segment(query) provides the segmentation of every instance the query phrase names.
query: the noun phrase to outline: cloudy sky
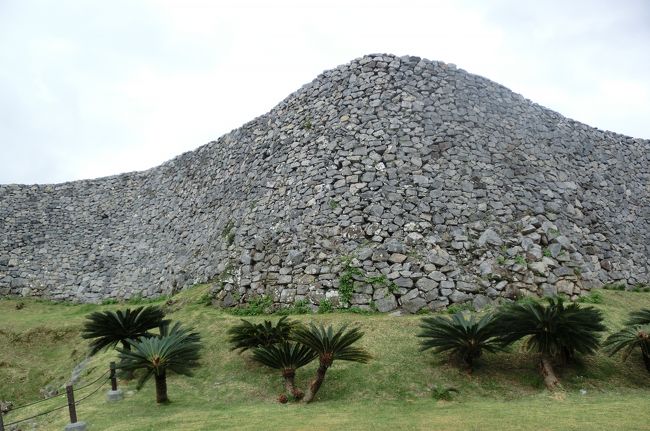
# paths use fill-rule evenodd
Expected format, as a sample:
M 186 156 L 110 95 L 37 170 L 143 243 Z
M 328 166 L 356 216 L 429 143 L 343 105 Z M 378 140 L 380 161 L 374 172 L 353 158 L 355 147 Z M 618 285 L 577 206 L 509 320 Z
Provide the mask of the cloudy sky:
M 650 4 L 647 0 L 573 1 L 412 1 L 408 0 L 336 1 L 284 1 L 100 0 L 0 0 L 0 183 L 52 183 L 146 169 L 210 141 L 273 108 L 278 102 L 322 72 L 368 53 L 384 52 L 445 61 L 500 83 L 534 101 L 589 125 L 637 137 L 650 138 Z

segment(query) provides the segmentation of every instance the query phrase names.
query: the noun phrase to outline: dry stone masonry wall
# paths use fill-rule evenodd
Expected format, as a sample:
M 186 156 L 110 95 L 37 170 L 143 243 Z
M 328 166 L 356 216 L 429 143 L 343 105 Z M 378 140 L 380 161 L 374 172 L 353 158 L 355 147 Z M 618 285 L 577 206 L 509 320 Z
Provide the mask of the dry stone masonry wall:
M 284 100 L 270 112 L 208 144 L 151 170 L 92 180 L 50 185 L 0 185 L 0 295 L 19 295 L 88 302 L 171 293 L 195 283 L 213 281 L 213 301 L 227 307 L 265 296 L 278 307 L 301 301 L 315 307 L 325 301 L 387 311 L 399 308 L 411 312 L 468 302 L 479 308 L 499 297 L 559 293 L 575 296 L 608 283 L 631 285 L 650 282 L 650 142 L 588 127 L 533 103 L 495 83 L 447 64 L 413 57 L 370 55 L 326 72 Z

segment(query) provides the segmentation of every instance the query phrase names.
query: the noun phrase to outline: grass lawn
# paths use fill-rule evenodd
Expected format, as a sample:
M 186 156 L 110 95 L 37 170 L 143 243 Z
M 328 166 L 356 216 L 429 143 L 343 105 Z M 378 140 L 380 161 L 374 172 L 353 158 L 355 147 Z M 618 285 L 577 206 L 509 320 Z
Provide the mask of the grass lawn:
M 171 405 L 156 406 L 153 380 L 136 392 L 134 383 L 120 382 L 127 395 L 124 401 L 112 404 L 104 401 L 105 388 L 78 405 L 78 416 L 96 430 L 210 430 L 215 429 L 262 430 L 283 429 L 300 430 L 359 429 L 388 430 L 398 429 L 483 430 L 650 430 L 650 376 L 643 367 L 640 355 L 634 353 L 625 363 L 600 353 L 583 359 L 581 363 L 557 370 L 565 390 L 552 394 L 546 391 L 535 367 L 535 356 L 515 348 L 505 353 L 483 355 L 472 376 L 453 367 L 446 356 L 419 352 L 415 335 L 421 316 L 360 315 L 349 313 L 299 315 L 291 317 L 303 321 L 313 320 L 337 324 L 347 323 L 360 325 L 367 335 L 359 342 L 374 356 L 368 365 L 335 361 L 315 402 L 309 405 L 293 404 L 281 405 L 275 399 L 284 390 L 279 372 L 259 366 L 250 360 L 248 354 L 231 353 L 225 340 L 227 329 L 239 321 L 239 317 L 199 304 L 205 287 L 200 286 L 181 293 L 168 308 L 168 317 L 197 327 L 205 343 L 202 364 L 193 377 L 171 376 L 168 382 Z M 0 397 L 20 405 L 39 398 L 39 390 L 47 384 L 61 385 L 69 378 L 71 369 L 85 357 L 87 342 L 79 337 L 83 317 L 92 311 L 127 307 L 123 305 L 69 305 L 29 300 L 3 299 L 0 303 Z M 606 325 L 612 330 L 619 329 L 629 310 L 650 307 L 650 294 L 602 290 L 603 303 L 592 305 L 604 311 Z M 116 355 L 113 351 L 91 358 L 86 368 L 82 384 L 101 374 Z M 67 409 L 34 420 L 40 430 L 61 430 L 67 422 Z M 64 403 L 61 398 L 8 414 L 6 423 L 33 415 Z M 432 395 L 434 386 L 456 388 L 458 392 L 451 401 L 438 401 Z M 313 364 L 298 371 L 297 382 L 304 389 L 317 366 Z M 257 322 L 277 316 L 246 317 Z M 80 391 L 77 398 L 83 397 L 89 391 Z

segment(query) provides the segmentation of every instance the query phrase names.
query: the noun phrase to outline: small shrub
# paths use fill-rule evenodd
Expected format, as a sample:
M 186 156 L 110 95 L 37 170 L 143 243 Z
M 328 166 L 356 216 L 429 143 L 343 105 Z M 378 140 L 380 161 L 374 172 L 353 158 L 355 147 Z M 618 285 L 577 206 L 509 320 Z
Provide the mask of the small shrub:
M 621 283 L 607 283 L 609 284 L 605 284 L 602 288 L 606 290 L 617 290 L 621 291 L 625 290 L 625 284 Z
M 234 243 L 235 235 L 234 227 L 235 227 L 233 220 L 229 220 L 224 226 L 223 230 L 222 231 L 222 237 L 225 241 L 227 245 L 231 245 Z
M 309 302 L 305 300 L 299 300 L 301 301 L 296 301 L 294 304 L 294 308 L 296 312 L 296 314 L 307 314 L 311 313 L 311 307 L 309 306 Z
M 197 304 L 202 305 L 208 306 L 212 305 L 212 299 L 213 299 L 209 292 L 204 292 L 196 301 Z
M 339 286 L 338 291 L 341 302 L 346 305 L 349 305 L 355 286 L 355 276 L 363 276 L 363 272 L 358 268 L 353 266 L 350 258 L 343 258 L 344 266 L 339 278 Z
M 540 302 L 540 299 L 534 296 L 530 295 L 521 295 L 516 298 L 515 302 L 518 304 L 536 304 Z
M 230 313 L 235 315 L 242 316 L 248 316 L 265 315 L 273 313 L 272 305 L 273 307 L 273 299 L 269 296 L 265 295 L 262 296 L 251 298 L 247 304 L 243 306 L 230 309 Z
M 580 296 L 578 300 L 578 302 L 585 303 L 597 304 L 601 304 L 605 301 L 603 295 L 599 292 L 595 291 L 586 295 Z
M 467 302 L 463 303 L 456 303 L 451 305 L 446 309 L 446 313 L 451 314 L 455 314 L 466 311 L 473 311 L 473 307 L 472 307 L 471 303 Z
M 280 309 L 275 312 L 275 314 L 280 315 L 305 314 L 310 314 L 312 310 L 311 309 L 308 301 L 304 300 L 300 300 L 295 302 L 292 306 Z
M 385 274 L 376 276 L 366 277 L 366 283 L 373 285 L 375 287 L 382 287 L 382 286 L 387 288 L 389 292 L 393 294 L 397 292 L 399 288 L 392 280 L 389 280 Z
M 445 387 L 434 385 L 431 389 L 432 394 L 432 398 L 439 401 L 452 401 L 454 394 L 458 394 L 460 392 L 456 388 L 450 387 Z
M 641 283 L 637 283 L 633 288 L 632 291 L 637 292 L 650 292 L 650 286 L 646 285 L 648 284 Z
M 332 302 L 328 299 L 323 299 L 319 304 L 318 309 L 318 313 L 320 314 L 331 313 L 334 309 Z

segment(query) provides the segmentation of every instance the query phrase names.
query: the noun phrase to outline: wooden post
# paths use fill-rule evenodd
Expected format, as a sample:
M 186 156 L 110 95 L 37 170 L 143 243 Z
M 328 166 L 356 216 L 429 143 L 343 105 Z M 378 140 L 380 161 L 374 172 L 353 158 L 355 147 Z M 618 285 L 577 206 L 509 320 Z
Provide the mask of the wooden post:
M 117 388 L 116 369 L 116 365 L 114 361 L 110 362 L 110 370 L 111 390 L 116 392 Z
M 66 391 L 68 403 L 70 420 L 70 423 L 73 424 L 77 423 L 77 419 L 76 408 L 74 399 L 73 386 L 71 385 L 66 385 Z
M 123 394 L 122 390 L 118 389 L 117 386 L 116 370 L 116 366 L 115 362 L 110 362 L 110 373 L 111 389 L 107 393 L 107 401 L 111 402 L 118 401 L 123 399 Z

